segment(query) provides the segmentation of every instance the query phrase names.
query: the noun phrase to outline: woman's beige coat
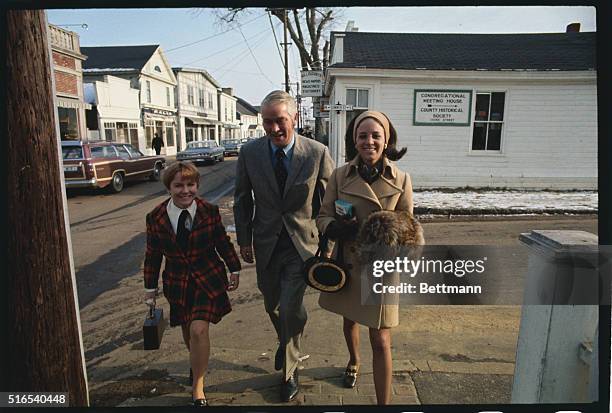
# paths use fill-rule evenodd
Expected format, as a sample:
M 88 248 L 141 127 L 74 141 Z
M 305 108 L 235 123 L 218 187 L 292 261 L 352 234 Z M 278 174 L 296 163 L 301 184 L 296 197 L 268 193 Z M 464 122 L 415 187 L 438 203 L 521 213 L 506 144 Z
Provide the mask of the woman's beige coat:
M 412 186 L 410 176 L 397 168 L 395 164 L 390 161 L 385 157 L 383 161 L 383 175 L 369 186 L 358 174 L 357 168 L 359 155 L 350 162 L 334 170 L 329 180 L 321 208 L 317 220 L 317 227 L 322 234 L 335 218 L 335 200 L 340 199 L 351 203 L 354 208 L 354 214 L 361 225 L 366 220 L 370 213 L 382 210 L 404 210 L 413 213 Z M 346 263 L 351 265 L 350 272 L 351 276 L 344 289 L 336 293 L 321 293 L 319 300 L 321 307 L 345 317 L 360 324 L 377 329 L 397 326 L 399 322 L 397 305 L 361 305 L 361 283 L 360 279 L 361 269 L 356 255 L 355 242 L 344 241 L 344 259 Z M 337 256 L 336 248 L 334 248 L 333 257 Z

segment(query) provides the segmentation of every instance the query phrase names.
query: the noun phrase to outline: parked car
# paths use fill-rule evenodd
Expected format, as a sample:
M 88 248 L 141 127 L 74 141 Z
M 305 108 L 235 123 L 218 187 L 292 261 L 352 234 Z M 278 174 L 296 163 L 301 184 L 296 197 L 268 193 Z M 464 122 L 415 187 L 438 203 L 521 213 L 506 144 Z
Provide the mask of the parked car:
M 66 188 L 103 188 L 108 187 L 111 191 L 116 193 L 122 191 L 125 181 L 135 180 L 148 178 L 152 180 L 159 180 L 162 171 L 165 166 L 165 158 L 161 156 L 146 156 L 130 144 L 101 141 L 62 141 L 62 149 L 64 169 L 64 176 Z
M 207 140 L 203 141 L 194 141 L 187 143 L 187 146 L 185 150 L 177 153 L 176 159 L 179 161 L 189 160 L 195 163 L 202 162 L 211 162 L 213 163 L 217 161 L 221 162 L 224 161 L 224 147 L 218 145 L 216 141 L 212 140 Z
M 237 139 L 233 140 L 226 140 L 222 141 L 222 145 L 224 148 L 224 155 L 227 156 L 234 155 L 238 155 L 241 147 L 243 143 L 240 140 Z

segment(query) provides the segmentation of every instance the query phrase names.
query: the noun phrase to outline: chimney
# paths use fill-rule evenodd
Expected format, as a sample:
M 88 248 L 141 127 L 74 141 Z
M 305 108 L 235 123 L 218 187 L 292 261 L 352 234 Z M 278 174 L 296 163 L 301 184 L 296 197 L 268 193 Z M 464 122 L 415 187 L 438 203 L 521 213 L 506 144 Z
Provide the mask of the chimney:
M 581 24 L 579 22 L 575 22 L 567 25 L 566 29 L 566 33 L 576 33 L 580 32 L 580 28 Z
M 222 88 L 223 93 L 225 93 L 231 96 L 233 96 L 233 88 Z
M 345 32 L 357 32 L 358 30 L 357 26 L 356 28 L 354 20 L 349 20 L 347 23 L 345 30 Z

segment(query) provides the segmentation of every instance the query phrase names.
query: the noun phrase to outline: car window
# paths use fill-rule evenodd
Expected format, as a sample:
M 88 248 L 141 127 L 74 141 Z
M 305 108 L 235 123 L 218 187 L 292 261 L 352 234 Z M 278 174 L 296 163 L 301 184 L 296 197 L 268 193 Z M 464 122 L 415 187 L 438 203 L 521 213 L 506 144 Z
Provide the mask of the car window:
M 82 159 L 83 157 L 83 151 L 81 146 L 63 146 L 62 149 L 62 155 L 64 160 L 73 159 Z
M 125 148 L 124 146 L 120 145 L 116 145 L 115 148 L 118 152 L 120 157 L 123 159 L 129 159 L 129 153 Z
M 142 154 L 130 145 L 122 145 L 128 150 L 129 153 L 133 158 L 137 158 L 143 156 Z
M 195 142 L 190 142 L 186 145 L 188 149 L 197 148 L 204 148 L 217 147 L 217 145 L 216 141 L 193 141 Z
M 117 155 L 115 151 L 112 146 L 94 146 L 90 148 L 92 158 L 115 158 Z

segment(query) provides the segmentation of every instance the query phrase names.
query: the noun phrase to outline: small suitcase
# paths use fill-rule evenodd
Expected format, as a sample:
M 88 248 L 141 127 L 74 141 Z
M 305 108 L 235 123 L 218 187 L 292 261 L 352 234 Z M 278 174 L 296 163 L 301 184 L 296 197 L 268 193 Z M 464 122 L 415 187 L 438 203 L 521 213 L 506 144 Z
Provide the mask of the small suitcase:
M 145 319 L 143 327 L 144 349 L 147 350 L 152 350 L 159 349 L 164 331 L 166 326 L 166 322 L 163 315 L 163 309 L 151 306 Z

